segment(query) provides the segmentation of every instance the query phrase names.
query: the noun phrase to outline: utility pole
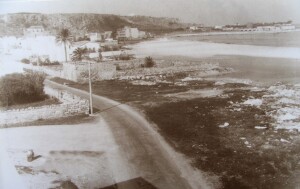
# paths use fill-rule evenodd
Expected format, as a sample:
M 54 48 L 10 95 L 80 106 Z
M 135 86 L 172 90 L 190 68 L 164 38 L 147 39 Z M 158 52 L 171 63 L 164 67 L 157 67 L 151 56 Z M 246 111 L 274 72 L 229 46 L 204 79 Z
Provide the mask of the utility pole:
M 90 95 L 89 93 L 90 97 L 90 115 L 93 115 L 93 105 L 92 94 L 92 90 L 91 75 L 91 63 L 89 60 L 89 91 Z

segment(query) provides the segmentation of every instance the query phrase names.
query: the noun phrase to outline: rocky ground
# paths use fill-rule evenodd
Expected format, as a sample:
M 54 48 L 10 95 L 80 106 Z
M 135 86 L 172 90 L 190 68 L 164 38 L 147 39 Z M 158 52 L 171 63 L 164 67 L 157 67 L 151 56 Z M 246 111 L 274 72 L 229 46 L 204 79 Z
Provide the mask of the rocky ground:
M 282 189 L 299 187 L 300 166 L 300 141 L 299 128 L 300 103 L 299 99 L 300 93 L 299 85 L 278 84 L 270 86 L 262 86 L 247 79 L 238 79 L 227 77 L 209 78 L 201 77 L 201 72 L 191 72 L 187 73 L 177 73 L 140 79 L 118 80 L 95 82 L 93 86 L 94 93 L 108 97 L 130 105 L 142 111 L 174 148 L 190 158 L 194 166 L 210 174 L 217 176 L 225 189 L 234 188 L 275 188 Z M 69 83 L 74 87 L 88 90 L 88 85 L 83 84 Z M 59 79 L 53 79 L 62 83 L 66 81 Z

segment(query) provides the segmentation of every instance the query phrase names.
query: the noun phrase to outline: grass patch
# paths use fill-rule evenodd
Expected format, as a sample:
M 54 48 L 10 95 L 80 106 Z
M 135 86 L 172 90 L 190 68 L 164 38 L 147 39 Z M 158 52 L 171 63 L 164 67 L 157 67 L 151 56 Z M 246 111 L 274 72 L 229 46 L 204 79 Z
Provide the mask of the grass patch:
M 52 119 L 48 119 L 46 120 L 42 119 L 30 122 L 26 122 L 22 123 L 12 124 L 4 125 L 0 126 L 0 128 L 9 128 L 18 127 L 35 126 L 39 126 L 52 125 L 56 126 L 57 125 L 72 125 L 88 123 L 93 121 L 97 118 L 88 116 L 88 115 L 83 114 L 81 115 L 71 116 L 67 117 Z
M 53 98 L 49 98 L 49 97 L 45 99 L 37 102 L 23 104 L 17 105 L 13 105 L 6 107 L 0 107 L 0 110 L 6 110 L 21 109 L 25 109 L 31 107 L 38 107 L 50 105 L 56 105 L 61 103 L 57 100 L 59 99 Z
M 245 100 L 250 96 L 256 97 L 260 97 L 264 94 L 260 92 L 253 93 L 247 90 L 235 89 L 227 92 L 229 98 L 204 98 L 175 102 L 166 103 L 156 107 L 147 107 L 145 112 L 149 119 L 159 126 L 160 131 L 177 150 L 185 154 L 193 159 L 193 165 L 201 170 L 214 173 L 220 176 L 224 189 L 237 188 L 281 188 L 292 188 L 297 186 L 298 181 L 291 179 L 295 174 L 297 164 L 300 160 L 300 156 L 295 154 L 288 154 L 292 150 L 296 150 L 299 155 L 298 143 L 287 145 L 277 141 L 281 138 L 287 138 L 291 135 L 285 131 L 281 131 L 275 135 L 270 125 L 271 121 L 262 109 L 254 107 L 245 107 L 240 111 L 231 111 L 231 102 L 241 102 Z M 263 131 L 255 129 L 254 127 L 262 124 L 270 129 Z M 227 128 L 220 128 L 226 121 L 230 124 Z
M 104 96 L 125 103 L 129 103 L 140 109 L 146 115 L 149 120 L 158 126 L 159 131 L 176 150 L 183 153 L 192 159 L 192 164 L 201 170 L 218 175 L 223 184 L 223 189 L 248 188 L 285 189 L 294 188 L 299 185 L 300 167 L 298 163 L 300 160 L 300 137 L 296 134 L 291 133 L 281 130 L 274 132 L 272 125 L 273 120 L 266 114 L 264 107 L 244 106 L 238 104 L 250 98 L 261 98 L 265 93 L 264 91 L 254 92 L 247 89 L 247 85 L 243 84 L 228 84 L 221 86 L 214 86 L 214 82 L 208 81 L 194 81 L 190 82 L 185 86 L 178 86 L 172 83 L 168 84 L 157 84 L 149 86 L 138 85 L 134 85 L 126 81 L 102 81 L 93 83 L 93 93 Z M 198 98 L 187 100 L 166 97 L 165 95 L 199 89 L 206 89 L 213 88 L 224 90 L 223 97 Z M 88 84 L 71 84 L 74 87 L 88 91 Z M 291 141 L 292 137 L 294 142 L 288 143 L 282 143 L 279 139 L 287 139 Z M 255 126 L 264 126 L 268 128 L 264 130 L 255 129 Z M 227 122 L 229 126 L 225 128 L 219 128 Z M 61 84 L 66 81 L 60 80 Z M 234 109 L 242 109 L 237 111 Z

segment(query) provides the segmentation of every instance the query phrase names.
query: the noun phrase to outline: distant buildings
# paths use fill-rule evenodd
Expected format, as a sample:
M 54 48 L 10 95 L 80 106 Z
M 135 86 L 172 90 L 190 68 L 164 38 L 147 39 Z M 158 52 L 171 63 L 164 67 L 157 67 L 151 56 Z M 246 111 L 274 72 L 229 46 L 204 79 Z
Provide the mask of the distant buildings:
M 274 24 L 262 25 L 264 24 L 258 25 L 249 24 L 246 26 L 239 25 L 233 26 L 226 26 L 221 29 L 224 31 L 229 31 L 246 32 L 281 32 L 294 30 L 296 29 L 295 25 L 289 24 Z
M 120 40 L 132 40 L 137 39 L 146 38 L 146 32 L 142 31 L 139 31 L 138 28 L 133 28 L 126 26 L 123 28 L 118 30 L 117 33 L 117 39 Z
M 217 30 L 222 30 L 223 28 L 223 26 L 215 26 L 214 29 Z
M 118 46 L 118 41 L 111 38 L 107 39 L 105 39 L 105 40 L 102 44 L 101 42 L 101 46 L 113 46 L 111 47 L 116 46 Z
M 250 23 L 243 25 L 238 24 L 228 25 L 205 26 L 201 24 L 195 24 L 191 26 L 190 26 L 186 29 L 191 32 L 218 32 L 222 31 L 229 32 L 233 31 L 234 32 L 280 32 L 291 31 L 296 29 L 296 25 L 290 24 L 293 22 L 289 21 L 287 22 L 267 23 Z
M 188 30 L 192 32 L 209 32 L 211 29 L 211 27 L 206 27 L 202 24 L 197 24 L 199 25 L 194 25 L 189 27 Z
M 31 37 L 44 36 L 50 34 L 46 31 L 45 30 L 43 26 L 32 26 L 23 30 L 23 33 L 25 37 Z
M 296 28 L 296 26 L 291 24 L 283 24 L 281 25 L 280 26 L 281 30 L 295 30 Z
M 101 33 L 89 33 L 88 35 L 90 39 L 91 42 L 97 42 L 98 40 L 98 42 L 102 40 L 102 36 Z
M 201 30 L 204 26 L 203 24 L 199 24 L 191 26 L 188 28 L 188 29 L 192 31 L 197 31 Z
M 104 32 L 102 37 L 105 39 L 113 38 L 112 37 L 112 31 L 106 31 Z
M 94 42 L 98 41 L 97 42 L 103 41 L 107 39 L 110 39 L 112 36 L 112 31 L 106 31 L 102 33 L 90 33 L 87 35 L 90 39 L 90 41 Z

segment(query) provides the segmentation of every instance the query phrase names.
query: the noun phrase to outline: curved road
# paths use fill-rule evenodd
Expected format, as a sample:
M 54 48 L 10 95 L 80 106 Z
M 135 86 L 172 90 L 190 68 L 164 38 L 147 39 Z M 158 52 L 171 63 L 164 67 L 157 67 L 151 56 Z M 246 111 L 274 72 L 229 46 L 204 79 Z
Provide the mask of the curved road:
M 184 158 L 173 150 L 140 114 L 136 112 L 126 105 L 117 102 L 106 98 L 95 95 L 93 95 L 93 106 L 101 111 L 101 117 L 109 126 L 118 145 L 120 153 L 127 163 L 126 168 L 128 170 L 117 170 L 127 175 L 130 179 L 141 178 L 152 184 L 155 188 L 162 189 L 188 189 L 192 188 L 196 189 L 205 188 L 210 188 L 204 180 L 200 172 L 194 170 Z M 47 80 L 46 79 L 45 84 L 53 88 L 65 90 L 89 100 L 89 94 L 84 91 L 76 89 Z M 143 187 L 134 185 L 123 187 L 132 189 L 137 188 L 141 188 Z M 119 186 L 118 186 L 118 188 L 124 188 Z

